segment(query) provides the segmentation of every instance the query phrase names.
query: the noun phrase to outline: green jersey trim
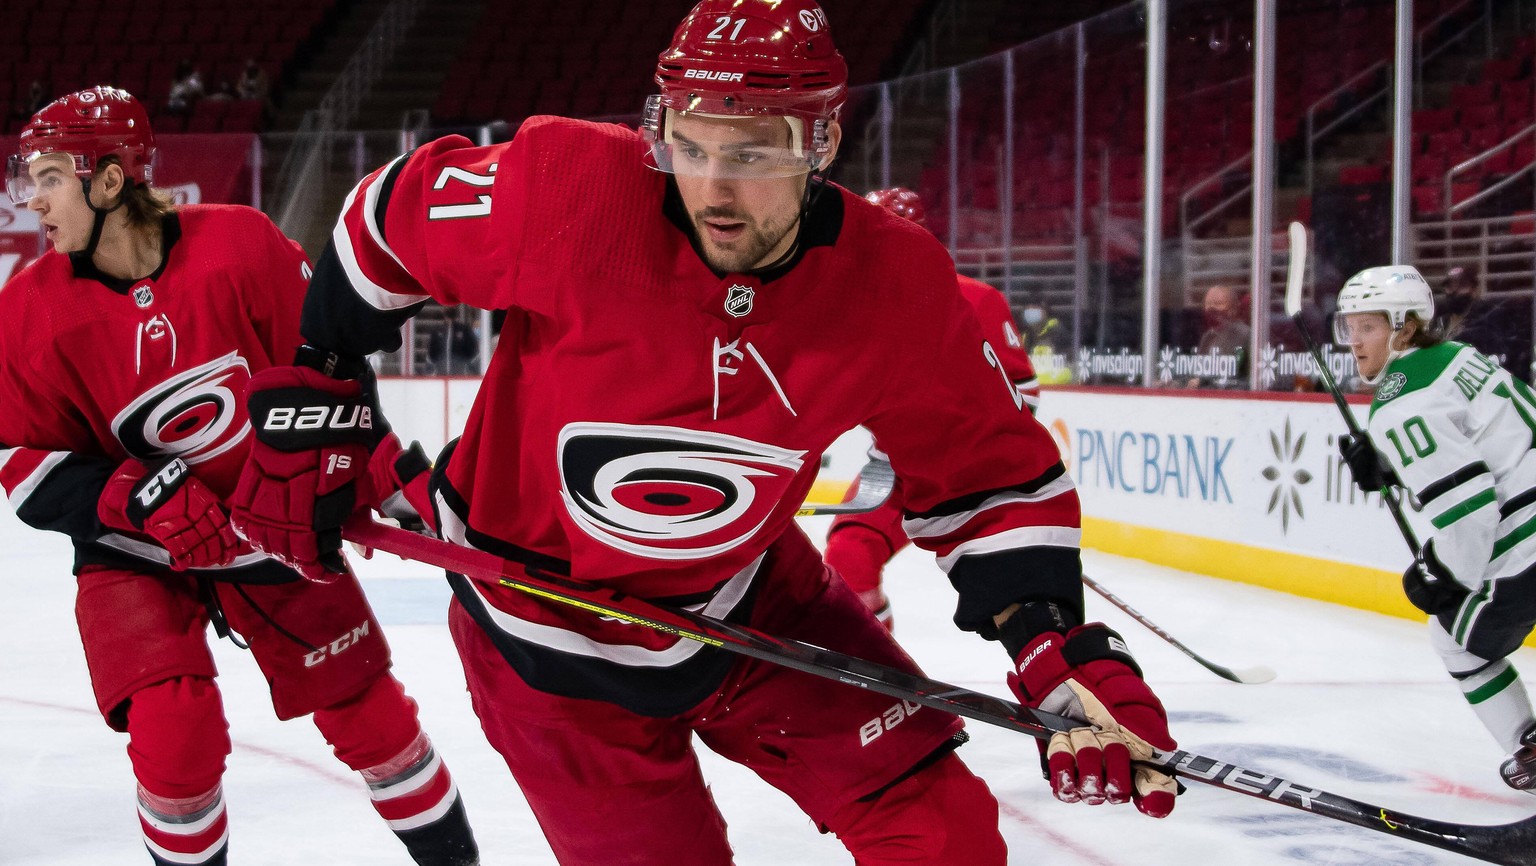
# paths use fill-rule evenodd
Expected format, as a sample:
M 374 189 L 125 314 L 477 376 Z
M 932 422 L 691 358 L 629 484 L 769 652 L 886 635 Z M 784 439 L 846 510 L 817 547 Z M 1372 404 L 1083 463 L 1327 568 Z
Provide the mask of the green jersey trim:
M 1374 393 L 1369 415 L 1373 417 L 1377 409 L 1388 401 L 1400 398 L 1404 395 L 1430 386 L 1452 363 L 1456 357 L 1466 345 L 1458 342 L 1447 341 L 1435 345 L 1419 349 L 1392 361 L 1388 366 L 1381 387 Z
M 1497 559 L 1526 539 L 1536 534 L 1536 517 L 1533 517 L 1494 542 L 1492 554 L 1492 559 Z
M 1496 501 L 1496 494 L 1492 488 L 1484 490 L 1433 518 L 1431 522 L 1438 529 L 1444 529 L 1459 520 Z

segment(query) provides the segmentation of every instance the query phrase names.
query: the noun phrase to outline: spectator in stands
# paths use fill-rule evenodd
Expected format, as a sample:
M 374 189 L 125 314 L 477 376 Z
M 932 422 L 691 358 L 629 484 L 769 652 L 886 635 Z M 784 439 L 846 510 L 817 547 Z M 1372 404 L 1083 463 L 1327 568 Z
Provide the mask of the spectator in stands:
M 1044 347 L 1056 354 L 1065 354 L 1070 348 L 1067 344 L 1070 337 L 1060 320 L 1054 316 L 1047 302 L 1042 297 L 1025 301 L 1019 316 L 1023 326 L 1021 335 L 1027 348 L 1033 351 L 1040 347 Z
M 1452 339 L 1477 346 L 1517 377 L 1528 379 L 1530 319 L 1529 300 L 1510 301 L 1487 297 L 1477 270 L 1471 267 L 1456 266 L 1449 269 L 1435 298 L 1436 316 L 1445 333 Z
M 248 100 L 266 100 L 270 92 L 270 84 L 266 71 L 259 65 L 255 59 L 248 59 L 237 85 L 238 98 Z
M 1070 333 L 1052 313 L 1047 303 L 1042 299 L 1029 299 L 1017 312 L 1015 317 L 1021 324 L 1020 337 L 1029 353 L 1037 374 L 1038 381 L 1043 384 L 1068 384 L 1071 380 L 1071 370 L 1068 355 L 1072 349 Z
M 189 115 L 197 101 L 203 97 L 205 89 L 200 71 L 187 59 L 182 59 L 177 65 L 167 98 L 166 109 L 170 114 Z
M 1190 388 L 1203 384 L 1225 387 L 1241 387 L 1245 380 L 1252 330 L 1244 315 L 1246 311 L 1240 293 L 1228 285 L 1215 285 L 1208 289 L 1203 300 L 1204 326 L 1197 352 L 1202 355 L 1214 352 L 1223 355 L 1234 355 L 1238 357 L 1238 374 L 1234 377 L 1223 377 L 1212 381 L 1190 380 Z

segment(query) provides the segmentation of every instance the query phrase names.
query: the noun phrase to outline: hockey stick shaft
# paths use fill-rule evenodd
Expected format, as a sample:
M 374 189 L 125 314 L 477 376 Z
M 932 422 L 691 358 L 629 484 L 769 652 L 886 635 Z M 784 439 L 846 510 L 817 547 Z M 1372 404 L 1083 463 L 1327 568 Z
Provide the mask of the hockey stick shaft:
M 1292 222 L 1289 228 L 1290 250 L 1286 299 L 1286 311 L 1300 333 L 1321 375 L 1323 382 L 1333 399 L 1352 437 L 1369 442 L 1369 437 L 1360 426 L 1307 327 L 1301 312 L 1300 296 L 1307 259 L 1307 236 L 1305 227 L 1300 222 Z M 1420 560 L 1421 552 L 1417 538 L 1402 509 L 1402 505 L 1389 486 L 1384 486 L 1380 491 L 1405 542 L 1416 560 Z
M 1029 711 L 1015 703 L 794 640 L 774 637 L 752 629 L 655 603 L 573 579 L 539 572 L 486 553 L 359 518 L 349 523 L 343 535 L 351 542 L 409 559 L 427 563 L 480 582 L 511 589 L 743 655 L 1043 739 L 1078 725 L 1070 720 L 1041 711 Z M 1468 826 L 1402 814 L 1190 752 L 1158 752 L 1146 763 L 1182 778 L 1284 805 L 1383 833 L 1506 866 L 1536 866 L 1536 817 L 1507 825 Z
M 1203 667 L 1220 677 L 1233 682 L 1245 684 L 1260 684 L 1274 679 L 1275 673 L 1266 667 L 1257 667 L 1235 670 L 1216 664 L 1198 654 L 1089 576 L 1083 575 L 1083 583 L 1123 612 Z
M 860 472 L 856 496 L 847 502 L 831 506 L 804 505 L 797 513 L 797 517 L 830 513 L 843 514 L 866 513 L 881 507 L 888 499 L 894 486 L 894 475 L 888 462 L 881 460 L 871 460 Z M 1248 684 L 1259 684 L 1275 679 L 1273 670 L 1261 666 L 1234 671 L 1205 659 L 1095 581 L 1085 575 L 1082 582 L 1113 605 L 1216 675 L 1233 682 Z

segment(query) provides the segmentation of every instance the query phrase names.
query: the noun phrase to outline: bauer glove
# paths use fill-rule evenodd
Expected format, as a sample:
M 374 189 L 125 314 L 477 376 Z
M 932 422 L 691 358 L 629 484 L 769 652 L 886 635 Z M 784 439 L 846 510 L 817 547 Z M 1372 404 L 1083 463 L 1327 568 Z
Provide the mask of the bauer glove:
M 275 367 L 258 372 L 247 386 L 248 408 L 256 438 L 231 501 L 233 527 L 254 546 L 313 580 L 327 581 L 327 572 L 345 574 L 347 567 L 340 551 L 342 526 L 356 510 L 371 508 L 399 516 L 412 511 L 431 524 L 430 500 L 426 489 L 430 466 L 417 443 L 404 450 L 379 409 L 371 370 L 360 362 L 353 362 L 359 377 L 337 379 L 311 366 Z M 301 363 L 320 352 L 306 348 L 300 351 Z
M 1044 761 L 1054 795 L 1063 802 L 1096 804 L 1133 802 L 1140 811 L 1152 817 L 1163 818 L 1173 811 L 1177 787 L 1173 777 L 1132 761 L 1151 759 L 1154 749 L 1169 751 L 1177 747 L 1168 730 L 1165 710 L 1145 681 L 1119 635 L 1098 622 L 1060 631 L 1046 631 L 1032 636 L 1015 657 L 1015 672 L 1008 677 L 1009 686 L 1024 704 L 1084 723 L 1083 727 L 1053 734 L 1045 746 Z
M 97 515 L 104 527 L 132 532 L 151 538 L 170 554 L 170 566 L 174 571 L 229 565 L 240 551 L 240 543 L 218 498 L 192 474 L 183 460 L 175 458 L 147 467 L 135 460 L 126 461 L 109 479 L 98 502 Z

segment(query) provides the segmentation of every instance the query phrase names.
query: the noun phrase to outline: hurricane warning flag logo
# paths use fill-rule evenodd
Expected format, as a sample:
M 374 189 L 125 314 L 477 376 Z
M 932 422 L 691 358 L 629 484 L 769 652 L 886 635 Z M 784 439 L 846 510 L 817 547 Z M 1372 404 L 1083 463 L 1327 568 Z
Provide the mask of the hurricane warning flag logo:
M 189 465 L 209 460 L 237 445 L 250 431 L 239 397 L 250 378 L 248 362 L 237 353 L 232 352 L 214 361 L 176 375 L 149 389 L 121 412 L 112 422 L 113 433 L 128 453 L 142 460 L 179 456 Z
M 606 545 L 644 558 L 676 560 L 697 559 L 717 555 L 743 544 L 765 524 L 802 468 L 805 452 L 784 449 L 736 437 L 673 427 L 591 423 L 568 424 L 559 437 L 559 460 L 563 501 L 570 516 L 581 530 Z

